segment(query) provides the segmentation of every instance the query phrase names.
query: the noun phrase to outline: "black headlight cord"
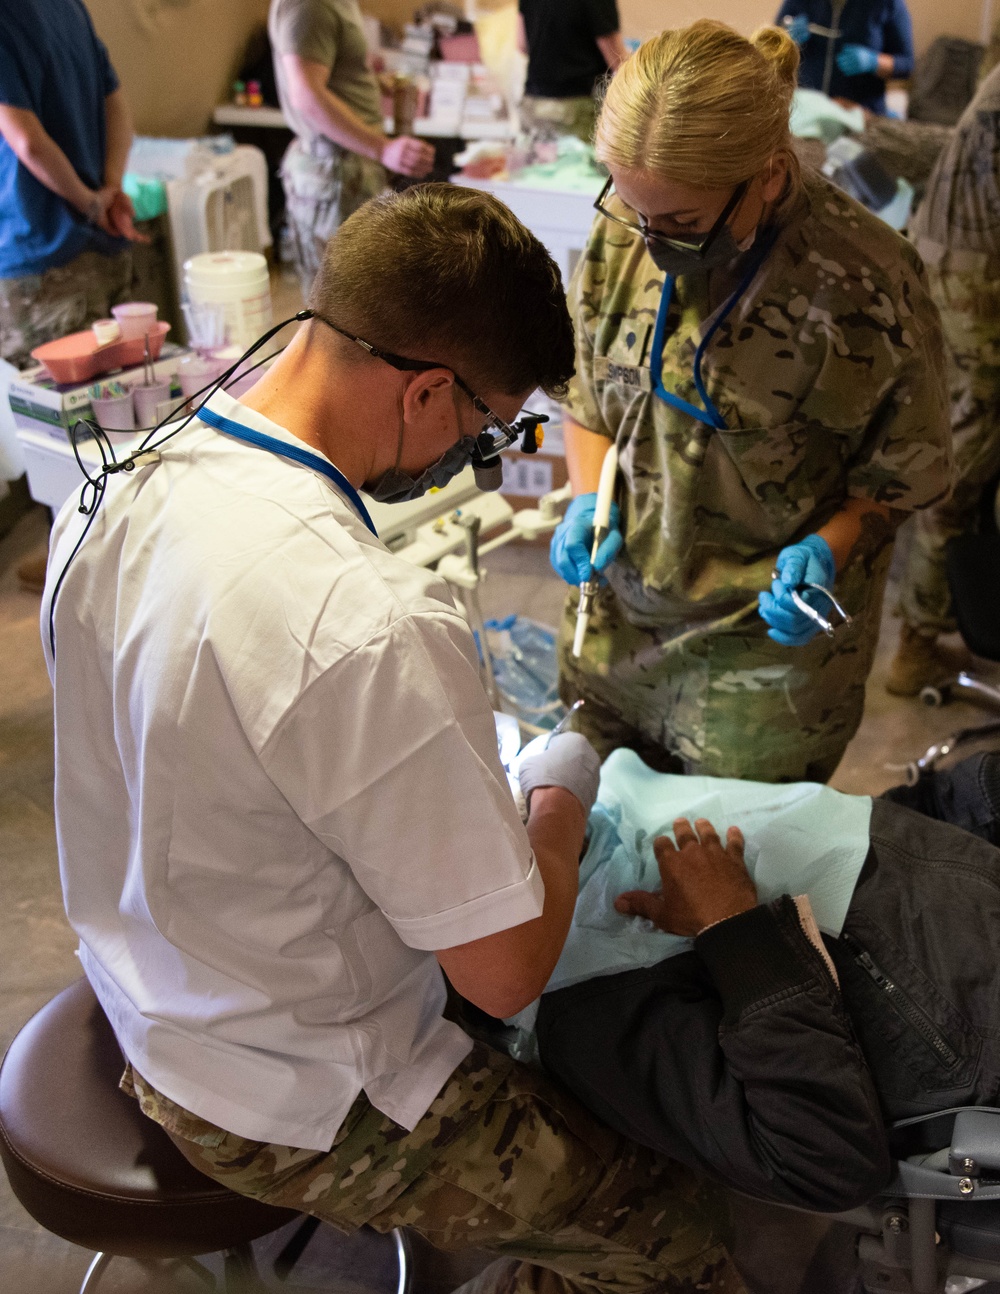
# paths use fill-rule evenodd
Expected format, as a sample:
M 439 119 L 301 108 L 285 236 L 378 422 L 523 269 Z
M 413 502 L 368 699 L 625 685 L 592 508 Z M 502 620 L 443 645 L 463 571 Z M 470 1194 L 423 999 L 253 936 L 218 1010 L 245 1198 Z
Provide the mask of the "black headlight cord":
M 268 330 L 259 338 L 222 374 L 193 395 L 184 399 L 149 431 L 138 447 L 119 463 L 108 434 L 93 419 L 77 419 L 68 432 L 76 460 L 85 479 L 80 494 L 79 511 L 87 516 L 87 521 L 52 589 L 48 617 L 48 635 L 51 657 L 55 659 L 54 615 L 56 602 L 70 567 L 85 541 L 105 496 L 108 477 L 121 472 L 129 472 L 155 461 L 160 448 L 195 420 L 206 401 L 235 376 L 244 363 L 281 330 L 293 322 L 303 322 L 313 317 L 310 310 L 302 310 Z M 81 425 L 90 431 L 101 455 L 101 468 L 92 476 L 80 454 L 77 431 Z M 158 440 L 152 439 L 189 403 L 200 398 L 200 403 L 169 432 Z M 273 358 L 269 354 L 238 375 L 242 378 Z

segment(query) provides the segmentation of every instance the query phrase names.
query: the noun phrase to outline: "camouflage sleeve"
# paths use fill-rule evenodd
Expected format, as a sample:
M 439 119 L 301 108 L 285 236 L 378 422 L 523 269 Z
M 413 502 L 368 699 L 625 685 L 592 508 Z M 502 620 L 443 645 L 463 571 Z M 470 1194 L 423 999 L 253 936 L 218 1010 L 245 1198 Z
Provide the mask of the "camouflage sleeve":
M 927 329 L 884 400 L 876 410 L 858 453 L 848 464 L 848 494 L 854 498 L 871 499 L 905 512 L 926 508 L 945 497 L 951 489 L 953 478 L 952 440 L 941 334 L 937 326 Z
M 594 341 L 597 322 L 600 317 L 602 300 L 607 274 L 603 239 L 595 225 L 585 251 L 578 261 L 567 291 L 568 306 L 574 325 L 576 352 L 576 370 L 566 395 L 561 401 L 569 416 L 585 428 L 613 440 L 616 433 L 606 422 L 597 393 L 594 372 L 595 345 Z

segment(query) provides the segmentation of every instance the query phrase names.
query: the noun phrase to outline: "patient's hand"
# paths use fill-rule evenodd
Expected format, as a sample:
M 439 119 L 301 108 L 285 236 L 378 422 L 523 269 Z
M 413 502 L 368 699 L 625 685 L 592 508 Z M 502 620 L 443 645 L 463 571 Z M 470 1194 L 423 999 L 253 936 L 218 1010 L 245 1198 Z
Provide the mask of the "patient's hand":
M 667 837 L 656 837 L 654 848 L 661 879 L 661 889 L 654 893 L 640 890 L 623 893 L 615 902 L 615 909 L 622 914 L 645 917 L 667 933 L 693 937 L 709 926 L 756 906 L 758 901 L 756 889 L 744 863 L 744 837 L 736 827 L 729 828 L 725 848 L 710 821 L 698 819 L 693 829 L 688 820 L 681 818 L 673 823 L 676 845 Z

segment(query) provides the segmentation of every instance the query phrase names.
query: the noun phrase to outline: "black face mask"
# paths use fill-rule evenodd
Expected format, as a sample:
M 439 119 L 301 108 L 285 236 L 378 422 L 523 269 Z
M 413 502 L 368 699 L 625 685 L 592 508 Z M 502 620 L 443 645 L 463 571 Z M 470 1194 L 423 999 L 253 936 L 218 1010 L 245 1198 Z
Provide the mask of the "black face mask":
M 745 240 L 742 247 L 736 242 L 728 222 L 742 201 L 749 186 L 749 180 L 737 186 L 712 228 L 700 243 L 687 246 L 682 241 L 658 237 L 644 226 L 642 231 L 646 248 L 655 265 L 665 274 L 677 277 L 700 271 L 705 272 L 718 267 L 730 264 L 752 245 L 753 239 Z
M 712 240 L 707 250 L 694 247 L 686 249 L 670 245 L 660 240 L 647 237 L 644 240 L 647 251 L 657 268 L 666 274 L 676 277 L 695 272 L 705 272 L 721 266 L 730 264 L 752 245 L 753 238 L 741 245 L 737 244 L 727 224 Z

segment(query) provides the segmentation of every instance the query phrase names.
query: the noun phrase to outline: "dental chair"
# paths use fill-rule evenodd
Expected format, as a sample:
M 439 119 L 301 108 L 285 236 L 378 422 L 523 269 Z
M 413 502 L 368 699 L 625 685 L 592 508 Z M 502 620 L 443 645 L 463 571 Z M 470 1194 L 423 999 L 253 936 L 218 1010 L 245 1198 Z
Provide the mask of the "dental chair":
M 1000 1293 L 1000 1108 L 964 1107 L 894 1125 L 889 1138 L 897 1157 L 897 1174 L 887 1190 L 864 1207 L 836 1217 L 837 1221 L 856 1227 L 859 1270 L 857 1293 L 928 1294 L 979 1289 L 984 1294 Z
M 947 550 L 947 571 L 955 616 L 961 636 L 969 650 L 983 659 L 1000 662 L 1000 528 L 997 521 L 1000 504 L 1000 479 L 984 489 L 977 529 L 950 541 Z M 1000 687 L 966 671 L 960 671 L 955 677 L 939 685 L 923 687 L 919 698 L 928 706 L 939 707 L 959 698 L 1000 713 Z M 932 773 L 941 760 L 963 747 L 986 740 L 1000 744 L 1000 723 L 999 719 L 991 723 L 964 728 L 933 745 L 907 768 L 907 779 L 912 786 L 923 775 Z

